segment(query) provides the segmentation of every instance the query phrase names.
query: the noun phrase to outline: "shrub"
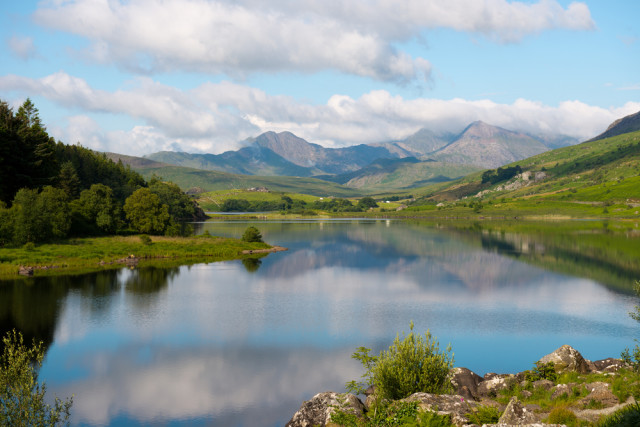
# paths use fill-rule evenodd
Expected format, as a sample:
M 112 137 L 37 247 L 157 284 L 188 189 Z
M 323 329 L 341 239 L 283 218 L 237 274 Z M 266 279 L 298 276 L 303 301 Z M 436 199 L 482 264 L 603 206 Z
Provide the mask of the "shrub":
M 258 229 L 252 226 L 249 226 L 245 231 L 242 237 L 242 241 L 249 242 L 263 242 L 261 233 Z
M 14 330 L 3 337 L 4 351 L 0 359 L 0 403 L 0 425 L 53 426 L 68 424 L 72 402 L 72 397 L 65 401 L 55 398 L 53 407 L 45 402 L 46 385 L 38 383 L 38 370 L 41 366 L 44 358 L 44 351 L 42 342 L 36 345 L 35 340 L 29 349 L 24 345 L 22 334 Z
M 548 418 L 548 422 L 552 424 L 563 424 L 569 426 L 577 424 L 577 417 L 573 411 L 564 406 L 558 406 L 551 410 Z
M 501 415 L 500 411 L 497 407 L 489 405 L 478 405 L 473 412 L 468 413 L 468 418 L 471 423 L 479 425 L 490 424 L 497 424 Z
M 543 379 L 548 380 L 555 382 L 558 377 L 555 371 L 555 366 L 553 362 L 544 363 L 536 362 L 533 368 L 525 373 L 525 379 L 528 381 L 535 381 Z
M 447 377 L 454 361 L 450 346 L 445 351 L 441 352 L 437 341 L 428 330 L 424 335 L 416 335 L 413 331 L 414 325 L 410 322 L 410 333 L 401 339 L 398 334 L 388 350 L 381 352 L 379 356 L 369 356 L 370 349 L 361 347 L 351 356 L 360 361 L 367 370 L 363 377 L 367 379 L 369 384 L 375 385 L 378 398 L 395 400 L 403 398 L 417 392 L 424 392 L 440 394 L 445 393 L 452 389 Z M 364 392 L 364 384 L 352 381 L 346 384 L 347 389 L 358 394 Z
M 147 246 L 152 244 L 152 240 L 148 235 L 144 234 L 143 234 L 138 237 L 143 245 Z

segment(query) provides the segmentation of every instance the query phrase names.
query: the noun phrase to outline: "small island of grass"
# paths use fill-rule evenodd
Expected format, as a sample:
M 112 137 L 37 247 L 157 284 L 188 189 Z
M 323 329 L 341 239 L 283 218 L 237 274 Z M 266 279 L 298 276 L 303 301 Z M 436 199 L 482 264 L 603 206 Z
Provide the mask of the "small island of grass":
M 0 278 L 17 277 L 21 268 L 35 275 L 82 273 L 110 268 L 120 268 L 127 265 L 149 265 L 160 262 L 164 265 L 171 263 L 187 264 L 239 259 L 256 254 L 264 256 L 271 251 L 282 250 L 282 248 L 275 248 L 261 241 L 251 242 L 231 238 L 215 237 L 206 234 L 201 236 L 183 237 L 151 236 L 143 235 L 75 238 L 58 242 L 34 245 L 28 244 L 18 248 L 0 248 Z

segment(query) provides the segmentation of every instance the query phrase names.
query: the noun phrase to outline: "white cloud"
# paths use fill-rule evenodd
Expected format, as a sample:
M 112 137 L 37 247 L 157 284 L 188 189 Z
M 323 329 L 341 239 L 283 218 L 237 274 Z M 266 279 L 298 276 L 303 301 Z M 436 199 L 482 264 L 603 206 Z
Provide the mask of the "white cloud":
M 70 110 L 81 109 L 94 115 L 95 119 L 71 114 L 65 127 L 50 130 L 54 136 L 68 143 L 78 142 L 91 148 L 137 155 L 180 147 L 186 151 L 218 153 L 239 147 L 244 139 L 269 130 L 280 131 L 288 130 L 309 141 L 329 146 L 341 146 L 403 139 L 424 126 L 434 131 L 456 132 L 477 119 L 509 129 L 534 133 L 564 134 L 586 140 L 602 132 L 614 120 L 640 110 L 640 102 L 629 102 L 622 106 L 608 109 L 589 105 L 579 101 L 565 101 L 555 107 L 520 98 L 511 104 L 501 104 L 488 100 L 472 101 L 461 99 L 446 100 L 425 98 L 406 99 L 383 90 L 371 91 L 358 98 L 335 94 L 323 105 L 306 104 L 287 96 L 273 96 L 259 89 L 228 82 L 203 84 L 191 90 L 184 91 L 161 84 L 147 78 L 136 79 L 124 90 L 110 92 L 91 88 L 86 81 L 61 72 L 37 79 L 9 75 L 0 77 L 0 90 L 24 92 L 30 96 L 42 96 Z M 99 113 L 127 116 L 141 123 L 130 129 L 104 131 L 99 124 Z
M 34 15 L 36 22 L 47 27 L 80 35 L 92 41 L 87 55 L 101 62 L 115 62 L 128 69 L 144 73 L 172 70 L 183 70 L 226 74 L 237 77 L 256 72 L 275 72 L 292 69 L 302 72 L 313 72 L 329 69 L 380 80 L 403 82 L 430 79 L 431 65 L 425 58 L 415 58 L 395 47 L 395 43 L 411 40 L 429 29 L 441 27 L 484 34 L 500 41 L 517 41 L 528 34 L 555 28 L 585 30 L 595 28 L 588 7 L 582 3 L 572 3 L 566 10 L 554 0 L 545 0 L 532 4 L 499 0 L 434 0 L 427 2 L 416 0 L 357 0 L 345 2 L 329 2 L 322 0 L 283 0 L 268 2 L 253 0 L 226 1 L 188 0 L 80 0 L 52 1 L 41 5 Z
M 36 56 L 37 51 L 32 38 L 30 37 L 25 37 L 13 36 L 7 40 L 7 45 L 9 49 L 12 53 L 18 57 L 23 60 L 27 60 L 32 58 Z

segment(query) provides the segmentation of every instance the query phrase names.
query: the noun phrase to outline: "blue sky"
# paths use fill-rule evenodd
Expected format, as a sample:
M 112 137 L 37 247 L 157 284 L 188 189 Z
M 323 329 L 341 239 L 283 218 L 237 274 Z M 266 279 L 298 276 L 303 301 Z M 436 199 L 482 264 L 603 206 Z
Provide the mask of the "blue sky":
M 239 147 L 245 139 L 267 131 L 290 131 L 310 141 L 330 147 L 404 139 L 424 126 L 435 131 L 457 132 L 476 120 L 523 132 L 561 134 L 587 139 L 603 131 L 612 121 L 640 110 L 640 2 L 633 0 L 590 1 L 420 0 L 75 0 L 3 1 L 0 6 L 0 99 L 17 108 L 29 96 L 35 103 L 50 133 L 59 140 L 99 150 L 138 155 L 164 150 L 218 153 Z

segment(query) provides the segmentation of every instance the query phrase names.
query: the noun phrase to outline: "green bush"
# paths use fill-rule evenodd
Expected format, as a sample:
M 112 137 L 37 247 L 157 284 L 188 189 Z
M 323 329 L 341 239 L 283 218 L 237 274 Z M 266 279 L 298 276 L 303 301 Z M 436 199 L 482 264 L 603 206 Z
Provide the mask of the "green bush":
M 548 423 L 555 424 L 563 424 L 569 426 L 575 425 L 577 422 L 577 417 L 573 411 L 564 406 L 558 406 L 551 410 L 548 419 Z
M 148 235 L 144 234 L 143 234 L 138 237 L 143 245 L 147 246 L 152 244 L 152 240 Z
M 497 424 L 501 414 L 500 410 L 497 407 L 489 405 L 478 405 L 473 411 L 467 414 L 470 422 L 471 423 L 479 425 L 490 424 Z
M 449 345 L 446 350 L 441 352 L 437 341 L 428 330 L 424 335 L 416 335 L 413 331 L 414 325 L 410 322 L 410 333 L 401 339 L 398 334 L 388 350 L 382 351 L 378 357 L 369 355 L 370 349 L 361 347 L 351 356 L 361 362 L 367 371 L 363 376 L 369 384 L 375 385 L 378 398 L 395 400 L 404 398 L 416 392 L 424 392 L 440 394 L 451 391 L 451 385 L 448 379 L 449 370 L 453 367 L 454 359 Z M 346 386 L 348 390 L 359 394 L 363 392 L 365 384 L 350 381 Z
M 4 351 L 0 359 L 0 426 L 55 426 L 68 424 L 73 398 L 63 401 L 55 397 L 53 407 L 45 402 L 46 385 L 38 383 L 38 370 L 41 366 L 44 358 L 44 351 L 42 341 L 38 344 L 34 343 L 28 349 L 24 344 L 22 334 L 14 330 L 3 337 Z
M 558 376 L 555 370 L 555 366 L 553 362 L 544 363 L 536 362 L 534 366 L 531 370 L 525 372 L 525 379 L 528 381 L 535 381 L 543 379 L 548 380 L 555 382 L 557 380 Z
M 383 401 L 378 404 L 363 417 L 359 417 L 352 413 L 347 412 L 338 407 L 331 416 L 331 422 L 344 427 L 453 427 L 450 415 L 439 415 L 438 413 L 430 411 L 419 411 L 417 402 L 393 401 Z
M 258 229 L 252 226 L 249 226 L 245 231 L 242 237 L 242 241 L 249 242 L 263 242 L 261 233 Z

